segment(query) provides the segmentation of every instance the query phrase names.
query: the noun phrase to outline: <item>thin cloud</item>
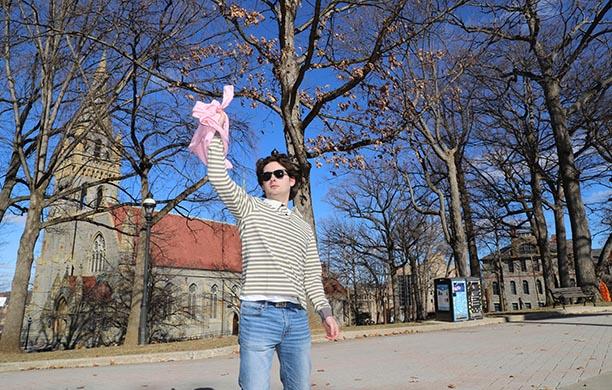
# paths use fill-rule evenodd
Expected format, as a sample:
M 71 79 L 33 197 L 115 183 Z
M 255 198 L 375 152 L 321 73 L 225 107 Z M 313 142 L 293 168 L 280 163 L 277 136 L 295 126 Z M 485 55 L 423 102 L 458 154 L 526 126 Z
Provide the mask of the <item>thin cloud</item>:
M 22 215 L 6 214 L 2 222 L 4 223 L 18 225 L 25 225 L 27 214 Z

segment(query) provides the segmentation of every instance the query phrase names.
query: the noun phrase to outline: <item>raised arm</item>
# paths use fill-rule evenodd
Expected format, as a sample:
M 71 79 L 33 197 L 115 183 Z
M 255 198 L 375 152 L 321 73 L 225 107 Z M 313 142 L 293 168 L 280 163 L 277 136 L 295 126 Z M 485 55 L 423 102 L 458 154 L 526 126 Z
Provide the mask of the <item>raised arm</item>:
M 208 147 L 208 173 L 209 179 L 215 190 L 228 209 L 237 219 L 241 219 L 248 214 L 253 207 L 253 199 L 246 193 L 244 189 L 237 185 L 229 176 L 225 165 L 224 148 L 221 138 L 216 134 Z

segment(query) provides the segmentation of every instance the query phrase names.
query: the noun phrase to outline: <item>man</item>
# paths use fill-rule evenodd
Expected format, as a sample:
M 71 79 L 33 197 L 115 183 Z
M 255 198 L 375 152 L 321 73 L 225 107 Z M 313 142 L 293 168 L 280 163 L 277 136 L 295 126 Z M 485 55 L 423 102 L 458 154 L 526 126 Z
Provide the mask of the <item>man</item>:
M 310 357 L 311 339 L 306 308 L 306 298 L 310 300 L 321 317 L 328 339 L 335 340 L 339 335 L 339 327 L 331 312 L 331 308 L 324 294 L 321 278 L 321 266 L 313 230 L 296 209 L 288 209 L 288 203 L 296 195 L 302 176 L 298 168 L 286 155 L 277 153 L 257 161 L 257 179 L 264 192 L 264 198 L 251 197 L 228 176 L 224 159 L 224 146 L 219 136 L 215 135 L 208 149 L 208 173 L 209 179 L 222 201 L 237 219 L 242 245 L 243 264 L 239 332 L 240 354 L 240 368 L 239 383 L 242 390 L 261 390 L 269 388 L 271 363 L 275 350 L 280 362 L 280 375 L 284 390 L 310 390 Z

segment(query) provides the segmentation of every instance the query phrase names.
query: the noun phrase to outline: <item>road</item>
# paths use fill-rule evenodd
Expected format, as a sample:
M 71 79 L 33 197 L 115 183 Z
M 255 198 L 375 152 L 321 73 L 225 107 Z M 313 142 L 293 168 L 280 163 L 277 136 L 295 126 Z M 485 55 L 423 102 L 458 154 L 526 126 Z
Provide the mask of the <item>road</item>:
M 333 343 L 313 344 L 313 389 L 463 389 L 467 390 L 490 389 L 556 389 L 590 379 L 599 385 L 578 385 L 589 389 L 612 389 L 612 381 L 606 382 L 612 372 L 612 314 L 601 313 L 535 321 L 529 321 L 425 333 L 382 337 L 371 337 Z M 48 389 L 185 390 L 220 390 L 237 388 L 238 356 L 233 355 L 202 360 L 102 367 L 9 372 L 0 374 L 0 389 Z M 282 388 L 278 379 L 278 364 L 273 369 L 273 390 Z

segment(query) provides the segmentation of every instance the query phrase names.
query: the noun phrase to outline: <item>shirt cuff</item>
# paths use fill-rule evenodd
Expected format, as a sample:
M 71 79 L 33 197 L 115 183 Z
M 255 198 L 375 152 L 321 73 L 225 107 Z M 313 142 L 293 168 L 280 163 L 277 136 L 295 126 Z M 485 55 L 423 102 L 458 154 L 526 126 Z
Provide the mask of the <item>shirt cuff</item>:
M 325 307 L 321 309 L 318 312 L 320 316 L 322 321 L 325 321 L 326 318 L 332 316 L 332 312 L 330 307 Z

